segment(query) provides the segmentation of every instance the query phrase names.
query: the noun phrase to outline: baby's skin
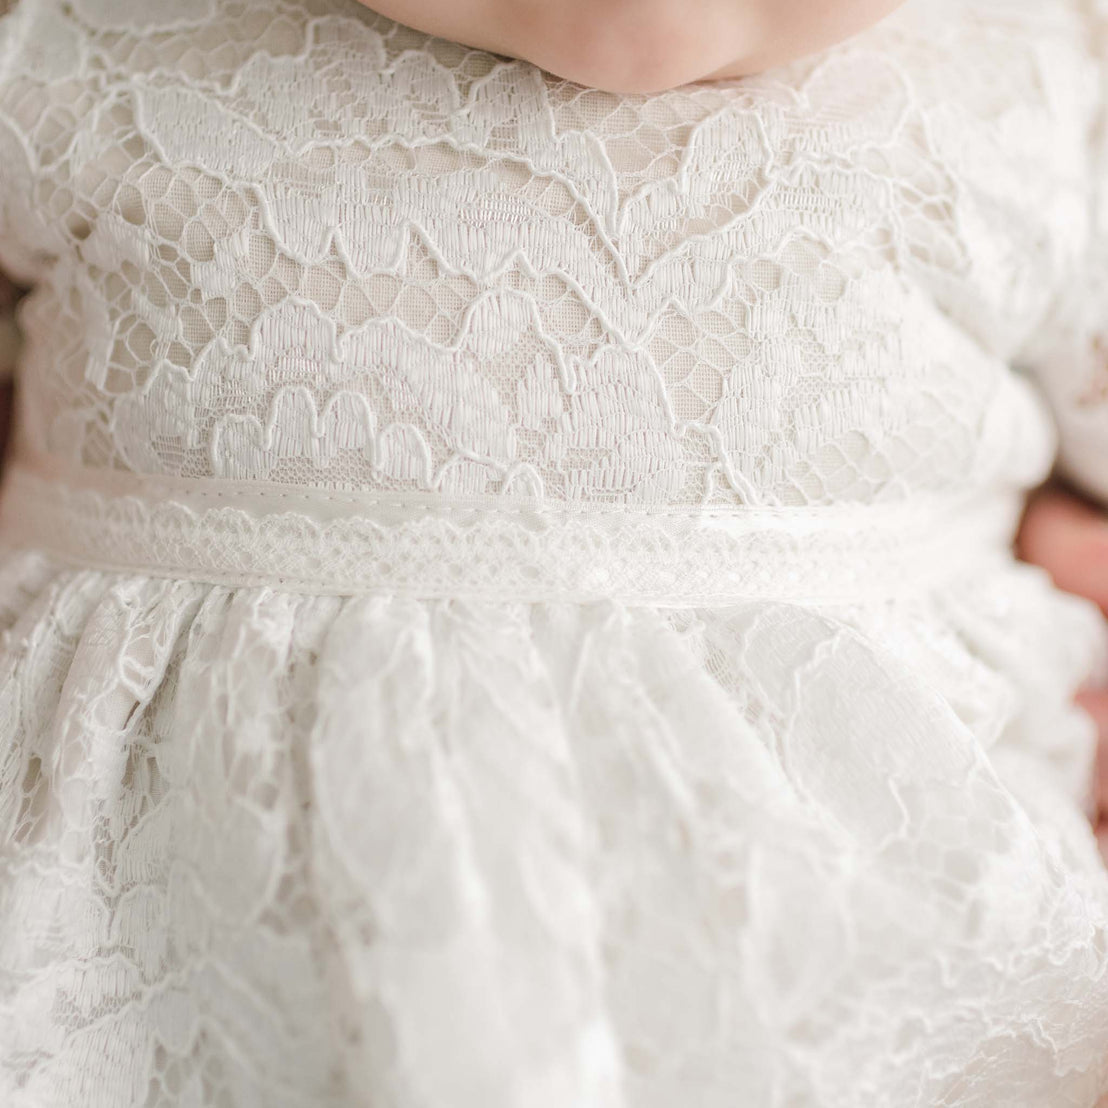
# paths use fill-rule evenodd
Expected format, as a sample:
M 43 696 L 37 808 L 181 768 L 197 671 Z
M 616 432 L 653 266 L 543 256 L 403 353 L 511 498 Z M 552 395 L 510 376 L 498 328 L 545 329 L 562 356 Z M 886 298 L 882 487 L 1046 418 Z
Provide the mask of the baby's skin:
M 861 31 L 900 6 L 903 0 L 368 0 L 369 7 L 414 28 L 472 46 L 526 60 L 554 74 L 593 87 L 619 92 L 653 92 L 705 79 L 742 76 L 824 49 Z

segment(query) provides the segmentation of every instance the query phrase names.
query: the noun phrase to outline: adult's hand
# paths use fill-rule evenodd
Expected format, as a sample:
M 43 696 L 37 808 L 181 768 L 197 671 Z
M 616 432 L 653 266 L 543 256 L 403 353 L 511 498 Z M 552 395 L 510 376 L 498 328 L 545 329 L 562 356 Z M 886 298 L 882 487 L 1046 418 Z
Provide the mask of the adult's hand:
M 1060 588 L 1094 601 L 1108 614 L 1108 514 L 1060 488 L 1051 486 L 1036 495 L 1028 507 L 1019 538 L 1019 550 L 1023 558 L 1046 569 Z M 1079 702 L 1097 722 L 1100 734 L 1097 768 L 1096 797 L 1098 812 L 1097 834 L 1102 853 L 1108 862 L 1108 690 L 1093 690 L 1081 694 Z

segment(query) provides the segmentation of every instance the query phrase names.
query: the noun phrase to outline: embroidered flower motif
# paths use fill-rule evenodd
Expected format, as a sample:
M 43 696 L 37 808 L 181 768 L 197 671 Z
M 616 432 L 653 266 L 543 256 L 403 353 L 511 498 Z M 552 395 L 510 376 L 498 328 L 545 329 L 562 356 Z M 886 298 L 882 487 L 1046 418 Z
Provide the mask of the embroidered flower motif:
M 33 53 L 5 58 L 14 75 L 0 101 L 0 148 L 15 186 L 2 207 L 8 264 L 47 273 L 29 308 L 56 322 L 27 352 L 41 410 L 35 440 L 82 463 L 185 476 L 261 477 L 295 483 L 650 504 L 820 503 L 896 499 L 994 473 L 984 454 L 1028 438 L 1025 410 L 997 384 L 1045 314 L 1088 229 L 1076 191 L 1090 75 L 1079 67 L 1034 81 L 1038 56 L 1073 30 L 1049 14 L 1035 17 L 1036 35 L 1017 43 L 979 32 L 979 73 L 947 72 L 941 89 L 908 63 L 914 51 L 942 51 L 933 26 L 911 11 L 840 48 L 753 79 L 691 86 L 650 97 L 619 97 L 559 81 L 527 65 L 427 38 L 351 4 L 206 0 L 183 13 L 179 5 L 73 0 L 72 14 L 48 4 L 40 16 L 66 64 Z M 97 88 L 67 83 L 83 44 L 97 58 Z M 1004 110 L 988 77 L 1004 52 Z M 988 412 L 989 444 L 976 441 Z M 1035 151 L 1064 147 L 1045 163 Z

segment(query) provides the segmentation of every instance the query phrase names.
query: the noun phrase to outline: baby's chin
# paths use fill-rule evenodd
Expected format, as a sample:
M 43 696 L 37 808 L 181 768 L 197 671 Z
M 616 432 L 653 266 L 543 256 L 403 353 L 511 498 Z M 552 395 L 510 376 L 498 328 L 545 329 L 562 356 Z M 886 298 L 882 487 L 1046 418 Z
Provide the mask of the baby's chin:
M 874 25 L 903 5 L 907 0 L 748 0 L 757 13 L 751 26 L 756 28 L 749 51 L 714 76 L 746 76 L 819 52 L 848 39 Z
M 523 58 L 556 75 L 581 84 L 620 93 L 647 94 L 698 81 L 751 75 L 820 51 L 858 34 L 882 19 L 907 0 L 360 0 L 364 5 L 423 31 L 508 56 Z

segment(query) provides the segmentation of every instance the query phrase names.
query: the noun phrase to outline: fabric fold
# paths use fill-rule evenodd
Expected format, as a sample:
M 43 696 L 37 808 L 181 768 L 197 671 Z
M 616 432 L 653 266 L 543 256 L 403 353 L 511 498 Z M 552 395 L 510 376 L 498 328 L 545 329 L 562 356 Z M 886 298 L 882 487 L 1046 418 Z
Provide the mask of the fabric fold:
M 672 1108 L 673 1103 L 854 1106 L 878 1104 L 1088 1108 L 1108 1078 L 1108 882 L 1053 745 L 1023 742 L 1023 719 L 1073 726 L 1057 687 L 1073 692 L 1096 662 L 1093 637 L 1030 668 L 1015 649 L 1043 621 L 1067 619 L 1091 632 L 1086 615 L 1020 570 L 995 586 L 1015 598 L 1002 613 L 987 590 L 833 610 L 759 601 L 701 609 L 374 596 L 322 597 L 63 569 L 27 554 L 0 565 L 0 726 L 4 848 L 0 854 L 0 1035 L 26 1067 L 0 1073 L 4 1104 L 74 1103 L 93 1108 L 219 1100 L 277 1108 L 351 1108 L 369 1101 L 394 1108 Z

